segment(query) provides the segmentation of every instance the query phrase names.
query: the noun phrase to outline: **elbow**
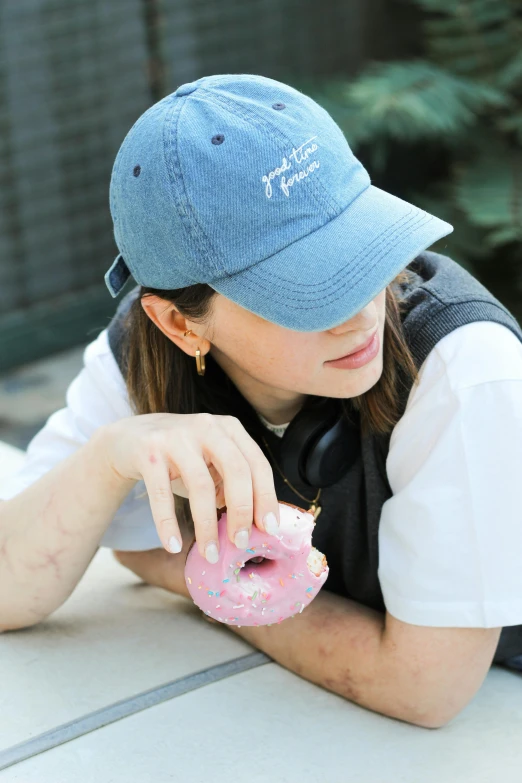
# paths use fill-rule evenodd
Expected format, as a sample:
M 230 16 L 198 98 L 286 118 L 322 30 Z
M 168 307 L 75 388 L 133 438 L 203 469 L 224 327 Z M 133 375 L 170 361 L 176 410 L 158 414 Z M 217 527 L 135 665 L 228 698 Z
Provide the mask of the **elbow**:
M 441 709 L 437 710 L 427 710 L 417 705 L 411 709 L 410 714 L 404 719 L 409 723 L 422 728 L 435 729 L 443 728 L 449 724 L 455 716 L 455 714 L 450 715 Z
M 42 616 L 34 614 L 34 615 L 11 617 L 2 617 L 0 614 L 0 633 L 14 631 L 22 630 L 33 627 L 45 620 L 49 615 Z
M 424 718 L 422 719 L 418 719 L 414 718 L 408 721 L 409 722 L 421 728 L 434 729 L 444 728 L 451 720 L 451 718 L 443 719 L 437 717 L 429 719 Z

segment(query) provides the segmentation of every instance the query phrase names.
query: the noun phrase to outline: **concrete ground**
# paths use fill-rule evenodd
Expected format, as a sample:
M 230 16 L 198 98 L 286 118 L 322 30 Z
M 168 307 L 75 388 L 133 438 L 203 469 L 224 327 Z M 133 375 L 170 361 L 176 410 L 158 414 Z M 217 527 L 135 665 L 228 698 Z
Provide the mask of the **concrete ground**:
M 86 344 L 56 354 L 39 361 L 24 365 L 0 376 L 0 440 L 24 450 L 33 437 L 43 426 L 52 413 L 65 406 L 65 394 L 68 386 L 83 366 L 83 354 Z

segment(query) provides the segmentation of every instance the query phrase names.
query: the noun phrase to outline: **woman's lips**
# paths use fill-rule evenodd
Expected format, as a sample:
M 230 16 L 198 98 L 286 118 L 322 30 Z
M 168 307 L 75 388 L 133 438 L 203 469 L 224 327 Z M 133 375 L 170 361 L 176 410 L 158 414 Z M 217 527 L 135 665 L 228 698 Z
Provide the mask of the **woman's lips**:
M 326 362 L 325 364 L 333 368 L 350 369 L 355 369 L 369 363 L 372 359 L 376 357 L 379 352 L 380 346 L 379 334 L 377 329 L 368 341 L 361 347 L 357 349 L 352 353 L 338 359 Z
M 368 339 L 367 341 L 360 346 L 356 348 L 351 352 L 336 359 L 330 361 L 337 361 L 352 355 L 362 350 L 363 350 L 369 346 L 378 330 L 376 329 Z

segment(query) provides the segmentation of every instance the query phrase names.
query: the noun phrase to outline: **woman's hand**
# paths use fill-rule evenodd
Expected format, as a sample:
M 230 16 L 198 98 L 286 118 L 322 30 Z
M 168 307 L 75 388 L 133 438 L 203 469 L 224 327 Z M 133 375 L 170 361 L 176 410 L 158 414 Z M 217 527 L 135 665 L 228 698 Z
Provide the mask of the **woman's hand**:
M 217 563 L 219 546 L 217 519 L 217 508 L 226 505 L 229 540 L 243 550 L 247 548 L 252 522 L 263 532 L 276 533 L 278 528 L 267 528 L 263 518 L 271 511 L 279 525 L 279 506 L 275 491 L 272 467 L 259 446 L 250 436 L 236 417 L 206 414 L 158 414 L 138 415 L 122 419 L 106 426 L 106 457 L 109 467 L 121 478 L 128 481 L 144 480 L 157 532 L 166 551 L 179 554 L 181 547 L 181 535 L 175 511 L 173 492 L 189 499 L 198 550 L 211 563 Z M 235 534 L 245 530 L 245 535 L 237 539 Z

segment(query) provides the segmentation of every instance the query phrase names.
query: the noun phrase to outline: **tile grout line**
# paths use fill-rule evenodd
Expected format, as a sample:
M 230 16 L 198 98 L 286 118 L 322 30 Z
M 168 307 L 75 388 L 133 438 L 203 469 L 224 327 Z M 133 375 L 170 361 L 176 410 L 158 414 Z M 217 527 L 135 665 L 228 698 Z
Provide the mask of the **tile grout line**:
M 261 652 L 255 652 L 214 666 L 124 699 L 75 719 L 18 744 L 0 751 L 0 771 L 116 721 L 186 693 L 273 661 L 273 659 Z

